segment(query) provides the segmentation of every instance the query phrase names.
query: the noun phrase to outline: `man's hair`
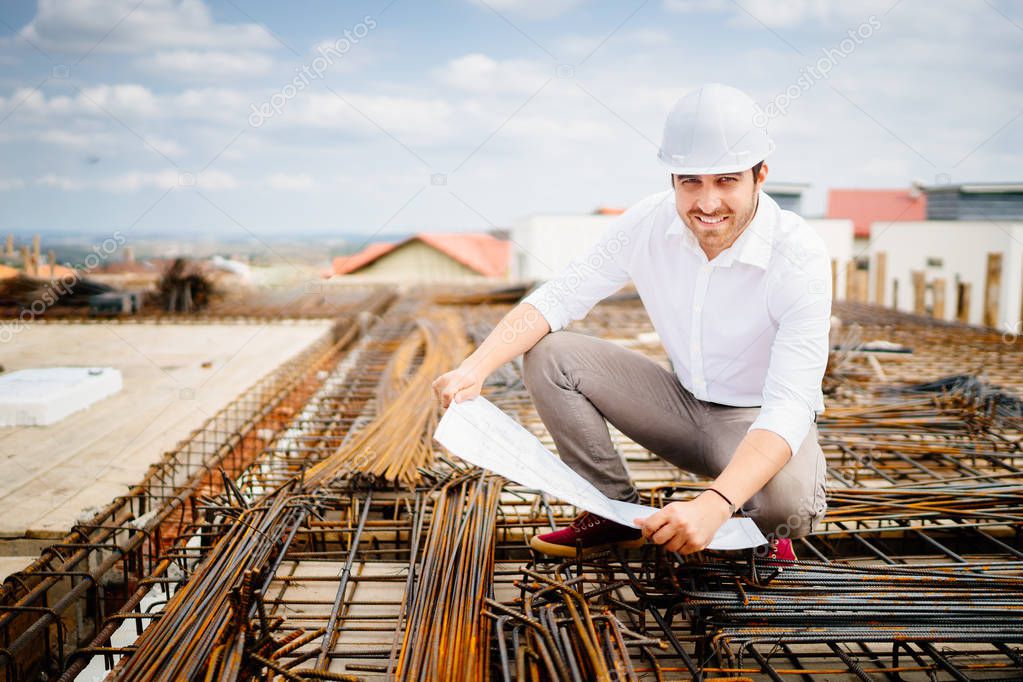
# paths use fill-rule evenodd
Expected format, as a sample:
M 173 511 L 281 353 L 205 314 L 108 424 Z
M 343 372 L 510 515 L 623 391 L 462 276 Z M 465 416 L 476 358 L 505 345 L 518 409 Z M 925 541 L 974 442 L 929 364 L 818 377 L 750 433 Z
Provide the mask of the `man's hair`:
M 763 160 L 753 166 L 751 170 L 752 170 L 754 182 L 755 184 L 760 170 L 764 163 Z M 674 190 L 675 184 L 676 174 L 670 174 L 669 179 L 670 185 Z

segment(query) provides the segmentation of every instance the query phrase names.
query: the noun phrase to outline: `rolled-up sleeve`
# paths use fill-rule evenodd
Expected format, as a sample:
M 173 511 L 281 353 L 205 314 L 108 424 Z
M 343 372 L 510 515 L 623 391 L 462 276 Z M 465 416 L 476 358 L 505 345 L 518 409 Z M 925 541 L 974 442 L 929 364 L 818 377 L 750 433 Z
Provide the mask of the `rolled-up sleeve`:
M 562 329 L 572 321 L 582 319 L 599 301 L 616 292 L 630 280 L 629 267 L 630 254 L 636 241 L 637 221 L 649 213 L 641 204 L 631 208 L 616 219 L 605 231 L 599 240 L 582 255 L 576 258 L 556 277 L 544 283 L 524 298 L 522 302 L 530 304 L 538 310 L 548 323 L 552 332 Z
M 808 433 L 816 413 L 823 410 L 821 384 L 828 360 L 832 293 L 830 263 L 826 251 L 816 249 L 798 259 L 791 258 L 769 288 L 768 303 L 772 317 L 776 320 L 777 329 L 771 352 L 763 393 L 761 411 L 749 429 L 764 429 L 777 434 L 789 444 L 791 456 L 796 453 Z

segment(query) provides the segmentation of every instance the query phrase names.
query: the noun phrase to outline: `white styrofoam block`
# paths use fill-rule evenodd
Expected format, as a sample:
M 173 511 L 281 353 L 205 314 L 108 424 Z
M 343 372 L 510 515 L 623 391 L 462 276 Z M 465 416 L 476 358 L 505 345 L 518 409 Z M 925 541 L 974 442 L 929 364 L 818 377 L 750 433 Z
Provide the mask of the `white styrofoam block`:
M 52 367 L 20 370 L 6 374 L 0 375 L 0 427 L 44 425 L 56 423 L 71 414 L 86 408 L 102 399 L 120 392 L 123 384 L 121 372 L 115 368 L 105 367 Z

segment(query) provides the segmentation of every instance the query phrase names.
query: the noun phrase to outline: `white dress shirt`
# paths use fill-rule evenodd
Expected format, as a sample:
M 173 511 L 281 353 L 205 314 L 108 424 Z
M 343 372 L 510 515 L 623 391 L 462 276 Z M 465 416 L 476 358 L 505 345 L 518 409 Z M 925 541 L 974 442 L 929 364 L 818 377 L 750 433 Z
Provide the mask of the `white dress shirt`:
M 824 410 L 821 382 L 828 358 L 831 302 L 831 263 L 822 239 L 801 217 L 780 207 L 762 191 L 754 218 L 733 244 L 710 261 L 677 213 L 672 189 L 643 199 L 620 216 L 588 252 L 575 260 L 557 277 L 543 284 L 523 300 L 537 308 L 554 332 L 585 316 L 595 304 L 632 280 L 683 386 L 700 400 L 732 406 L 760 406 L 760 413 L 749 429 L 767 429 L 784 438 L 794 455 L 807 435 L 815 414 Z

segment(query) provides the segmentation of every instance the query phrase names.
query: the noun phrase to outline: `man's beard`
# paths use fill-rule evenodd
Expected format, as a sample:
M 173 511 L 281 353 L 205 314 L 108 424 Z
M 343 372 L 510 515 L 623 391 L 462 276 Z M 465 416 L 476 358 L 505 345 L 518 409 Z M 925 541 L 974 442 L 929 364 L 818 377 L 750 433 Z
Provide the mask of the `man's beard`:
M 696 235 L 701 243 L 715 250 L 727 248 L 739 236 L 755 215 L 758 203 L 758 195 L 755 189 L 749 208 L 742 213 L 731 212 L 730 227 L 727 231 L 709 229 L 700 223 L 694 215 L 687 215 L 685 221 L 690 230 Z

